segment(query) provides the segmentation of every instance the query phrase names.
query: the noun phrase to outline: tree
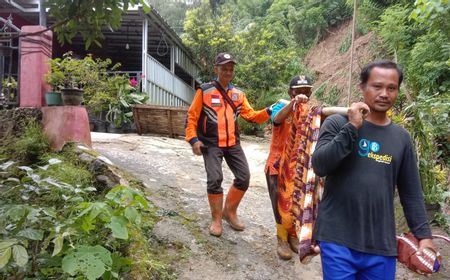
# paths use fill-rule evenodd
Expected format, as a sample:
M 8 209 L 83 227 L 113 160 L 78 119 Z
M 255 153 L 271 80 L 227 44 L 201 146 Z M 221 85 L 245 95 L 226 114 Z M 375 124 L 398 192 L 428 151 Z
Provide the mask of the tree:
M 204 69 L 201 75 L 205 80 L 210 80 L 213 76 L 213 65 L 215 56 L 220 52 L 232 52 L 235 45 L 235 39 L 233 31 L 232 17 L 230 11 L 225 9 L 221 11 L 221 15 L 214 15 L 208 3 L 203 2 L 200 6 L 187 12 L 184 27 L 183 41 L 193 52 Z
M 93 43 L 100 45 L 99 39 L 104 37 L 101 31 L 102 27 L 110 27 L 117 30 L 120 26 L 122 16 L 131 6 L 140 4 L 147 13 L 150 9 L 145 0 L 47 0 L 46 5 L 49 9 L 49 15 L 57 21 L 47 29 L 53 29 L 57 36 L 59 43 L 70 42 L 77 34 L 81 34 L 87 48 Z
M 199 5 L 201 1 L 197 0 L 190 1 L 189 4 L 185 1 L 175 0 L 149 0 L 150 4 L 164 19 L 171 27 L 173 29 L 179 34 L 181 34 L 183 30 L 183 27 L 186 16 L 186 11 L 192 7 Z
M 404 124 L 410 132 L 417 148 L 417 155 L 421 179 L 426 203 L 434 203 L 445 202 L 448 196 L 447 187 L 448 162 L 450 157 L 450 144 L 448 140 L 448 130 L 450 103 L 450 82 L 448 78 L 450 74 L 450 28 L 448 21 L 450 10 L 447 0 L 416 0 L 414 5 L 407 3 L 392 5 L 385 9 L 375 29 L 383 41 L 384 46 L 390 54 L 394 54 L 398 62 L 405 67 L 405 88 L 402 92 L 408 92 L 408 104 L 405 108 L 397 108 L 397 113 L 404 118 Z

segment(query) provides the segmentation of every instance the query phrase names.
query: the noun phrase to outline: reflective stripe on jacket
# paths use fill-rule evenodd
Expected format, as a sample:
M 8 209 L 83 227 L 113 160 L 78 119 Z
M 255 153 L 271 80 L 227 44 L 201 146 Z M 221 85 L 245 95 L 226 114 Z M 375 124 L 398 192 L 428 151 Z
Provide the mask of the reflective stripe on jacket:
M 239 144 L 239 130 L 237 120 L 239 116 L 248 121 L 256 123 L 262 123 L 268 120 L 270 117 L 268 108 L 257 111 L 254 110 L 248 102 L 244 92 L 230 85 L 227 90 L 227 94 L 234 103 L 237 109 L 235 113 L 231 106 L 222 96 L 219 90 L 211 83 L 205 83 L 198 89 L 188 112 L 186 128 L 186 140 L 192 144 L 199 140 L 208 146 L 229 147 Z

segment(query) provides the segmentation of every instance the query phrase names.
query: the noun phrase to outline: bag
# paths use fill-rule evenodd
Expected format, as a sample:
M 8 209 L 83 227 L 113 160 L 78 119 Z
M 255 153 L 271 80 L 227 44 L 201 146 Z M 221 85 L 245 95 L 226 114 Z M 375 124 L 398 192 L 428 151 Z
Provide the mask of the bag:
M 439 271 L 442 259 L 440 253 L 435 251 L 430 248 L 425 248 L 422 255 L 417 255 L 419 248 L 419 242 L 417 238 L 411 233 L 404 233 L 397 237 L 397 245 L 398 255 L 397 260 L 407 266 L 410 270 L 419 274 L 426 275 L 430 275 Z M 446 237 L 438 235 L 433 235 L 432 238 L 439 238 L 444 240 L 450 243 L 450 239 Z

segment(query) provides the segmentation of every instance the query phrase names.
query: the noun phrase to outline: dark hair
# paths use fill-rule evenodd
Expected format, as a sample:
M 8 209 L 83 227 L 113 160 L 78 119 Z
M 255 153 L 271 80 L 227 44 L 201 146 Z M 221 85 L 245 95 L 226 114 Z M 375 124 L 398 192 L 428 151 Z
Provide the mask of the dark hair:
M 371 72 L 372 69 L 376 67 L 388 69 L 396 69 L 399 76 L 399 80 L 398 84 L 399 88 L 403 80 L 403 72 L 400 66 L 394 62 L 389 60 L 378 60 L 380 61 L 375 61 L 368 64 L 362 69 L 360 76 L 360 83 L 362 84 L 366 84 L 370 76 Z

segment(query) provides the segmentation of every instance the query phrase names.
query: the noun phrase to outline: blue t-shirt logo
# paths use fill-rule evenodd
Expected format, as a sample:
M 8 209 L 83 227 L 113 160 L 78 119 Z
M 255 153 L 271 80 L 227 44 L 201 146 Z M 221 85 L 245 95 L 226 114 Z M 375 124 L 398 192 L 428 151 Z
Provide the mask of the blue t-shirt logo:
M 377 153 L 380 149 L 380 144 L 376 142 L 371 142 L 370 145 L 370 150 L 375 153 Z
M 370 150 L 370 147 L 369 147 L 371 143 L 369 140 L 365 139 L 361 139 L 359 142 L 359 150 L 358 152 L 360 156 L 365 157 L 366 157 Z
M 391 164 L 392 160 L 392 155 L 387 154 L 381 155 L 377 153 L 381 150 L 381 146 L 378 142 L 372 141 L 365 139 L 361 139 L 358 144 L 359 150 L 358 148 L 358 153 L 361 157 L 365 157 L 369 159 L 371 159 L 377 162 L 387 164 Z

